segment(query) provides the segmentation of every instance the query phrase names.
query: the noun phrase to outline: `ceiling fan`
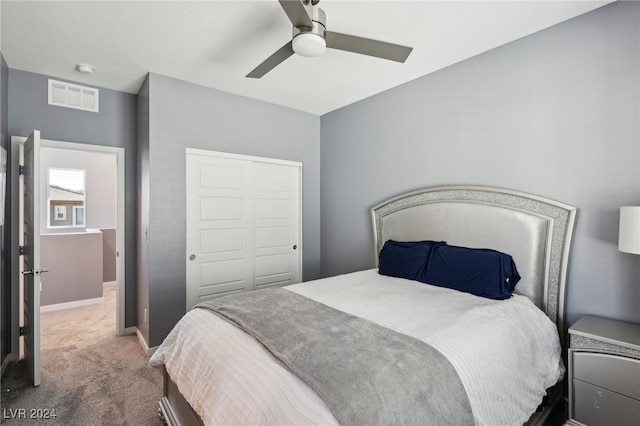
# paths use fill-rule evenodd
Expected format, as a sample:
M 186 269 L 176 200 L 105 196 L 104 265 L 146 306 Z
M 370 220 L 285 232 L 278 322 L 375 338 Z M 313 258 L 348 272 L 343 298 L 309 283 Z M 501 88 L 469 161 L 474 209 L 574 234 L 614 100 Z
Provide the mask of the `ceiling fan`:
M 251 78 L 260 78 L 295 53 L 304 56 L 311 57 L 320 56 L 326 48 L 330 48 L 377 57 L 398 62 L 405 62 L 413 48 L 394 44 L 345 34 L 326 31 L 326 16 L 324 11 L 317 6 L 320 0 L 278 0 L 293 25 L 293 38 L 249 73 L 246 77 Z

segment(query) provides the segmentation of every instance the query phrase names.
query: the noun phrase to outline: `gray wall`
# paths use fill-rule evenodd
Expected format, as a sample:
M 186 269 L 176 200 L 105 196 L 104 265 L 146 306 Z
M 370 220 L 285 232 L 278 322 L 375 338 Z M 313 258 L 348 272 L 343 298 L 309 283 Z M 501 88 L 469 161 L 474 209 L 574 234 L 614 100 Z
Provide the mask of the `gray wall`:
M 103 265 L 103 273 L 102 282 L 113 282 L 117 280 L 117 270 L 116 253 L 117 229 L 106 229 L 102 228 L 101 231 L 103 235 L 103 257 L 102 261 Z
M 150 129 L 149 118 L 149 77 L 147 77 L 138 93 L 137 100 L 137 157 L 138 161 L 137 174 L 138 226 L 136 234 L 138 267 L 137 288 L 137 329 L 147 343 L 149 342 L 149 327 L 148 320 L 145 320 L 145 311 L 149 306 L 149 252 L 150 244 L 146 232 L 149 228 L 149 142 Z
M 303 279 L 308 280 L 320 277 L 320 117 L 306 113 L 195 85 L 152 73 L 149 77 L 149 265 L 149 346 L 158 345 L 185 311 L 186 272 L 185 151 L 186 147 L 290 160 L 303 162 Z
M 107 89 L 100 89 L 100 113 L 95 113 L 48 105 L 47 90 L 47 76 L 17 70 L 9 69 L 9 95 L 8 134 L 14 136 L 27 136 L 34 130 L 41 130 L 41 137 L 45 139 L 125 148 L 125 250 L 126 254 L 125 283 L 125 327 L 136 326 L 136 281 L 137 275 L 136 244 L 136 139 L 136 96 Z
M 393 195 L 424 187 L 452 184 L 488 185 L 529 192 L 579 207 L 568 279 L 568 324 L 584 313 L 640 322 L 640 285 L 640 256 L 617 252 L 619 205 L 640 205 L 640 117 L 639 54 L 640 3 L 618 2 L 323 116 L 321 122 L 322 271 L 325 276 L 374 267 L 369 208 Z

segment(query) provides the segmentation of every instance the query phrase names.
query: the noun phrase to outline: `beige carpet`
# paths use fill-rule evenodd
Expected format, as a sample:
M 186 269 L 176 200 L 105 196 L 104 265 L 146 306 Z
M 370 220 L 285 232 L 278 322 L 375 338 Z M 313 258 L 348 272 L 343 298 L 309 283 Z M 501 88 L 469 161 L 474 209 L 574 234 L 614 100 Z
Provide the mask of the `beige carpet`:
M 115 318 L 115 284 L 105 284 L 105 302 L 101 304 L 45 313 L 41 314 L 41 350 L 42 378 L 40 387 L 31 387 L 24 361 L 9 366 L 2 380 L 2 385 L 0 418 L 3 423 L 19 425 L 163 425 L 157 415 L 157 403 L 162 393 L 162 380 L 160 372 L 148 366 L 146 357 L 135 335 L 116 337 Z M 49 420 L 16 418 L 22 416 L 22 408 L 28 417 L 31 410 L 54 410 L 56 417 Z

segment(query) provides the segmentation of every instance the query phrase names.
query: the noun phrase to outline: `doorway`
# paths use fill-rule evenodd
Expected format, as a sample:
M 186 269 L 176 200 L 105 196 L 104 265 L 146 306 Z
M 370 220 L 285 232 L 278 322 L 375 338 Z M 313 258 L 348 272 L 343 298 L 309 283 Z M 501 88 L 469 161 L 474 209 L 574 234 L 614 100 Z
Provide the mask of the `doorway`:
M 42 151 L 61 152 L 70 156 L 72 153 L 102 155 L 115 161 L 115 192 L 114 196 L 115 210 L 115 223 L 113 249 L 115 268 L 113 273 L 115 292 L 115 334 L 120 336 L 125 334 L 124 317 L 125 312 L 124 299 L 125 292 L 124 211 L 124 148 L 102 146 L 41 139 L 41 145 Z M 17 325 L 21 323 L 20 304 L 21 296 L 19 291 L 21 287 L 20 255 L 12 255 L 12 325 L 12 358 L 21 357 L 20 348 L 20 331 Z M 11 198 L 12 212 L 12 247 L 20 246 L 19 239 L 21 231 L 18 203 L 21 192 L 14 183 L 12 190 Z M 12 182 L 18 182 L 19 149 L 26 139 L 21 137 L 12 137 Z M 75 219 L 76 225 L 83 221 L 85 210 L 75 206 L 69 212 Z M 47 194 L 35 201 L 40 204 L 48 203 Z M 50 208 L 57 209 L 60 217 L 65 215 L 59 207 L 52 207 L 48 206 L 44 211 Z M 49 216 L 45 213 L 45 227 Z M 42 175 L 39 180 L 46 180 L 46 176 Z M 37 207 L 42 211 L 43 205 Z M 92 225 L 87 221 L 87 227 Z M 87 186 L 88 191 L 92 190 Z
M 103 302 L 103 283 L 116 282 L 116 252 L 115 248 L 117 227 L 116 218 L 116 155 L 111 153 L 72 150 L 40 146 L 40 258 L 42 267 L 49 271 L 41 276 L 40 312 L 48 312 L 95 304 Z M 112 322 L 115 328 L 115 308 Z

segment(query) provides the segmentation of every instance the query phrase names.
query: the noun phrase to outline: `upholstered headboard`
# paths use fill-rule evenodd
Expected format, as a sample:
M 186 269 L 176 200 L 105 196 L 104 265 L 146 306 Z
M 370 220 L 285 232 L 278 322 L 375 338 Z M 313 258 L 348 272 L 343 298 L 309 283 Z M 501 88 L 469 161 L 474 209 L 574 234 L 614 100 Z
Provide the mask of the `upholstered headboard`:
M 576 212 L 576 208 L 544 198 L 520 192 L 488 187 L 459 186 L 429 188 L 400 195 L 377 205 L 371 209 L 373 225 L 376 260 L 377 265 L 379 253 L 386 240 L 408 241 L 429 240 L 444 241 L 452 245 L 493 249 L 512 255 L 522 278 L 514 292 L 527 296 L 555 322 L 562 337 L 564 324 L 565 284 L 569 252 Z

